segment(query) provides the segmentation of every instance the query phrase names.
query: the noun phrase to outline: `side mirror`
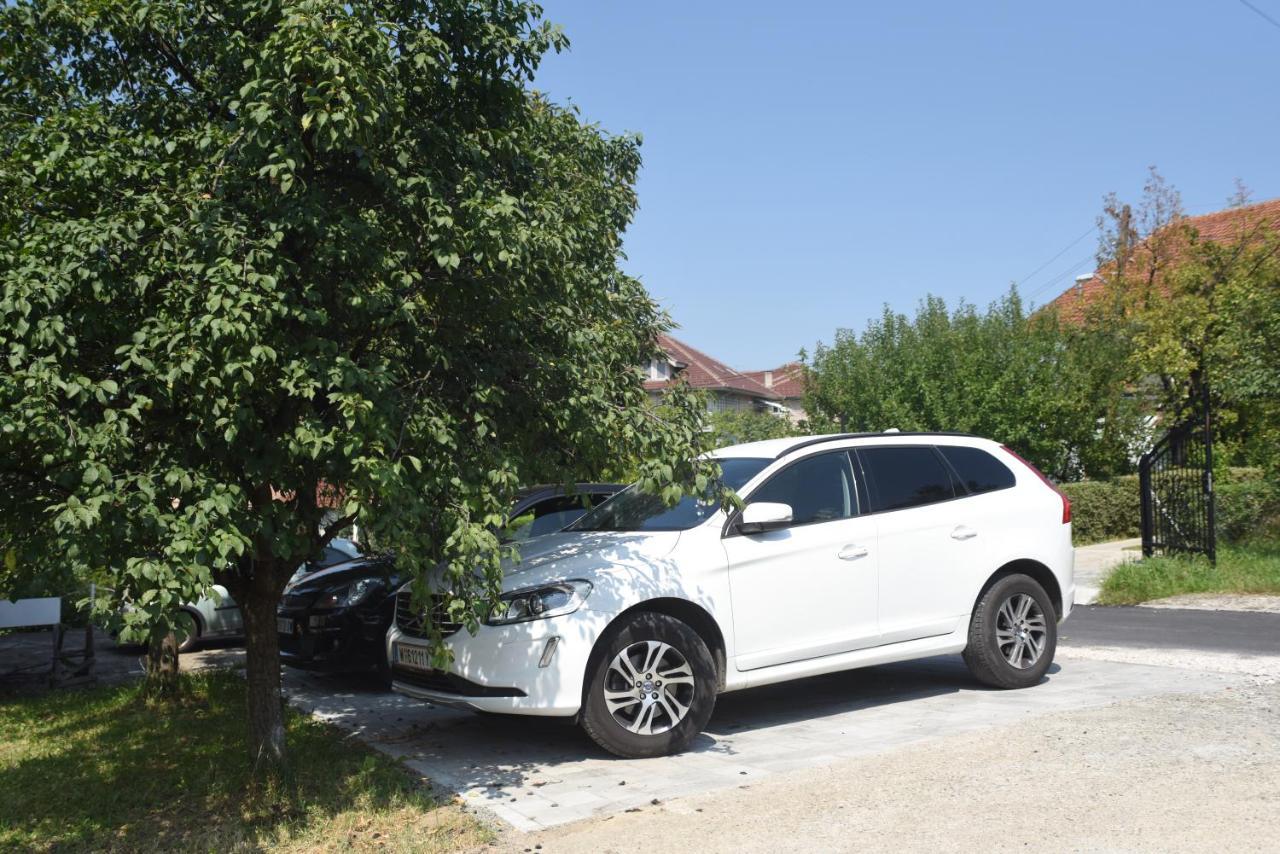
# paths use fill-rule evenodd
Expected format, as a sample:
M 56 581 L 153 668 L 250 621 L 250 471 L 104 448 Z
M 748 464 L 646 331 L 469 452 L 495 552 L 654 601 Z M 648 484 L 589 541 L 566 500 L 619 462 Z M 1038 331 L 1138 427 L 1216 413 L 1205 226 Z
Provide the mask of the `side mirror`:
M 786 527 L 792 523 L 793 512 L 791 506 L 785 503 L 763 502 L 754 502 L 746 505 L 741 513 L 737 526 L 739 532 L 745 534 L 761 533 Z

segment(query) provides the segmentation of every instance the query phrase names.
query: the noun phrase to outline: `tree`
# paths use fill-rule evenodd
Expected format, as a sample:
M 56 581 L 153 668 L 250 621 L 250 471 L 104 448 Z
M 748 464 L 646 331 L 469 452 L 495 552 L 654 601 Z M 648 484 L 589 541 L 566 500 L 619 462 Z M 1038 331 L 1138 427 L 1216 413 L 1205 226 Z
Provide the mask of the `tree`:
M 109 0 L 72 4 L 24 0 L 0 11 L 0 376 L 0 536 L 8 553 L 56 555 L 82 572 L 104 572 L 138 607 L 127 617 L 138 632 L 173 619 L 175 606 L 220 581 L 240 602 L 245 622 L 251 746 L 260 769 L 277 769 L 286 762 L 274 607 L 293 569 L 355 520 L 413 576 L 442 595 L 451 615 L 474 628 L 497 589 L 500 552 L 493 532 L 518 484 L 588 477 L 623 460 L 638 470 L 643 486 L 670 501 L 715 473 L 696 456 L 705 441 L 696 400 L 677 386 L 660 413 L 646 405 L 639 372 L 668 322 L 638 282 L 618 270 L 620 236 L 633 212 L 638 140 L 607 135 L 528 88 L 542 55 L 567 44 L 533 4 L 516 0 Z
M 1198 412 L 1207 390 L 1211 392 L 1217 434 L 1238 463 L 1276 462 L 1275 445 L 1280 435 L 1280 382 L 1275 381 L 1280 342 L 1280 221 L 1246 205 L 1248 192 L 1241 186 L 1231 200 L 1234 211 L 1211 236 L 1202 236 L 1194 220 L 1183 217 L 1177 192 L 1153 170 L 1138 209 L 1141 228 L 1127 226 L 1130 207 L 1109 203 L 1106 234 L 1117 235 L 1132 230 L 1129 239 L 1105 241 L 1099 267 L 1106 290 L 1086 314 L 1086 325 L 1094 331 L 1108 325 L 1123 330 L 1133 343 L 1124 367 L 1130 384 L 1149 398 L 1150 411 L 1176 423 Z
M 882 431 L 886 429 L 972 432 L 1008 443 L 1049 474 L 1064 479 L 1084 474 L 1105 475 L 1125 469 L 1137 414 L 1120 387 L 1109 384 L 1110 363 L 1104 356 L 1114 340 L 1100 333 L 1073 331 L 1060 326 L 1052 313 L 1027 316 L 1015 289 L 982 312 L 964 302 L 951 311 L 940 297 L 923 299 L 913 319 L 888 309 L 859 335 L 841 331 L 832 345 L 818 345 L 810 363 L 805 409 L 818 430 Z M 1096 336 L 1087 347 L 1072 346 L 1085 334 Z
M 762 412 L 746 410 L 738 411 L 726 410 L 712 413 L 709 422 L 712 432 L 712 444 L 718 447 L 769 439 L 782 438 L 799 435 L 797 427 L 785 416 L 768 412 Z

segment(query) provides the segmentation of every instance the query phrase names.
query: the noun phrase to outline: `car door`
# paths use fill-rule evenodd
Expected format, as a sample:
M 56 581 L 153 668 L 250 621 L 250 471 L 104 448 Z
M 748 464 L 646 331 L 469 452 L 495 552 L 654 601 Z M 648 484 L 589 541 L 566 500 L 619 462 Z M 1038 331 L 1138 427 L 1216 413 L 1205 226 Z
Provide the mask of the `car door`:
M 234 635 L 242 633 L 243 629 L 242 617 L 237 604 L 225 586 L 214 584 L 210 595 L 201 600 L 200 607 L 202 618 L 206 620 L 206 634 L 211 635 Z
M 850 454 L 842 450 L 811 455 L 784 467 L 747 497 L 748 502 L 778 502 L 792 506 L 792 524 L 782 529 L 752 534 L 738 533 L 731 524 L 724 539 L 730 583 L 736 667 L 746 670 L 842 653 L 878 644 L 876 520 L 861 514 Z
M 879 553 L 878 619 L 883 644 L 952 633 L 973 602 L 967 602 L 973 577 L 983 564 L 984 539 L 979 524 L 966 513 L 965 489 L 956 482 L 943 458 L 929 445 L 858 447 L 855 456 L 867 489 L 869 505 L 878 527 Z

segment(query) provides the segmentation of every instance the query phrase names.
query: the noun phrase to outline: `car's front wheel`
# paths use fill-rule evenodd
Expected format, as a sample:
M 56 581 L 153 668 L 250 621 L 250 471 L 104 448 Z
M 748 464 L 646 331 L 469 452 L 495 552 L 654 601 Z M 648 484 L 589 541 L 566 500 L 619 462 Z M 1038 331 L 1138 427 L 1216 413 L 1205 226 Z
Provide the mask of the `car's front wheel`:
M 717 683 L 715 664 L 703 639 L 686 623 L 665 614 L 641 612 L 626 618 L 606 635 L 588 682 L 581 720 L 582 727 L 595 742 L 610 752 L 626 758 L 650 757 L 676 753 L 686 748 L 705 726 L 714 708 Z
M 1056 616 L 1051 600 L 1041 585 L 1028 575 L 1012 574 L 999 579 L 980 597 L 972 616 L 967 646 L 962 655 L 970 671 L 980 682 L 993 687 L 1009 689 L 1028 687 L 1039 683 L 1051 665 L 1056 649 Z

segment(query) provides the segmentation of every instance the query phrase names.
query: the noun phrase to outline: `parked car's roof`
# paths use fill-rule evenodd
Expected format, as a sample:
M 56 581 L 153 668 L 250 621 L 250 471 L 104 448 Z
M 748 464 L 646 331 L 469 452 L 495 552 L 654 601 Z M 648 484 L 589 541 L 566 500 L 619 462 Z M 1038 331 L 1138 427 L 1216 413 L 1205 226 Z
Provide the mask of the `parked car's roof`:
M 971 440 L 980 438 L 970 434 L 941 432 L 902 432 L 895 431 L 878 433 L 847 433 L 794 437 L 758 441 L 725 447 L 712 452 L 713 458 L 732 458 L 736 457 L 776 459 L 807 446 L 837 441 L 861 439 L 876 439 L 888 441 L 903 439 L 913 442 L 930 438 L 942 438 Z

